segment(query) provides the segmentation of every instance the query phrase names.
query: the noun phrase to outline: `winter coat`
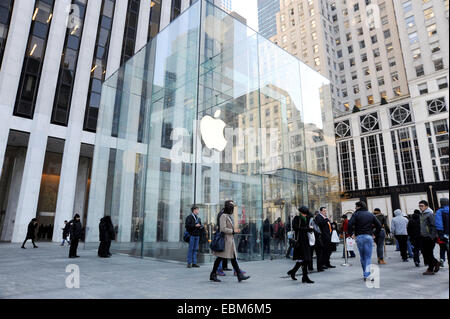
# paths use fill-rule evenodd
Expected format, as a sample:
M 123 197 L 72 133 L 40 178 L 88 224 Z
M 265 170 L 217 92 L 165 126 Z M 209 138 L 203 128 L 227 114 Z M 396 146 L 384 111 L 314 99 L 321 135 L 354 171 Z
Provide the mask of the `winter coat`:
M 273 231 L 272 226 L 267 219 L 263 222 L 263 228 L 262 226 L 263 232 L 263 238 L 266 239 L 270 239 L 272 236 Z
M 445 206 L 440 208 L 436 211 L 435 218 L 435 224 L 437 231 L 442 232 L 443 232 L 443 234 L 449 235 L 449 206 Z
M 37 226 L 38 225 L 33 223 L 35 222 L 30 222 L 28 225 L 26 238 L 29 239 L 34 239 L 35 237 L 35 230 Z
M 391 224 L 391 232 L 395 235 L 408 235 L 407 228 L 407 226 L 409 221 L 406 217 L 402 216 L 402 211 L 398 209 L 394 211 L 394 213 L 395 217 L 392 219 Z
M 201 228 L 194 226 L 198 223 L 201 224 L 201 220 L 197 215 L 195 219 L 195 216 L 194 218 L 193 213 L 186 217 L 185 223 L 185 227 L 191 236 L 200 236 L 202 232 Z
M 64 228 L 63 229 L 62 237 L 63 239 L 67 238 L 68 235 L 69 237 L 70 231 L 70 223 L 68 223 L 70 222 L 66 223 Z
M 230 259 L 237 258 L 237 254 L 234 239 L 234 230 L 233 223 L 229 214 L 223 213 L 219 219 L 219 223 L 220 231 L 224 233 L 225 245 L 225 249 L 221 252 L 217 252 L 213 251 L 213 255 L 218 257 Z
M 72 220 L 70 223 L 70 234 L 71 240 L 80 240 L 82 236 L 82 226 L 80 221 Z
M 380 214 L 374 214 L 375 216 L 379 221 L 382 226 L 382 229 L 384 229 L 386 234 L 389 234 L 390 232 L 390 228 L 388 226 L 386 218 L 382 213 L 378 213 Z M 380 232 L 376 232 L 374 229 L 374 233 L 377 237 L 379 233 Z M 381 232 L 381 229 L 380 230 Z
M 303 218 L 299 216 L 295 216 L 292 223 L 293 230 L 295 231 L 295 237 L 296 241 L 294 246 L 293 255 L 293 260 L 301 260 L 307 262 L 311 261 L 312 257 L 311 250 L 309 243 L 308 232 L 314 232 L 309 226 L 309 222 L 307 218 Z
M 411 239 L 417 239 L 419 238 L 421 234 L 420 229 L 420 214 L 413 214 L 412 218 L 409 221 L 407 226 L 407 230 L 408 234 Z
M 420 213 L 420 224 L 421 236 L 433 239 L 437 238 L 436 237 L 436 233 L 435 220 L 433 212 L 430 208 L 427 208 L 426 210 Z
M 329 219 L 324 217 L 319 213 L 315 218 L 314 220 L 317 225 L 320 229 L 321 234 L 321 238 L 324 245 L 331 243 L 331 232 L 332 234 L 331 225 Z
M 349 234 L 355 233 L 356 236 L 361 235 L 372 235 L 374 226 L 377 233 L 381 228 L 381 224 L 377 218 L 370 212 L 365 209 L 360 208 L 356 210 L 349 221 L 348 226 Z
M 106 216 L 101 219 L 99 225 L 99 238 L 100 242 L 109 242 L 115 239 L 115 233 L 111 218 L 106 218 L 110 216 Z

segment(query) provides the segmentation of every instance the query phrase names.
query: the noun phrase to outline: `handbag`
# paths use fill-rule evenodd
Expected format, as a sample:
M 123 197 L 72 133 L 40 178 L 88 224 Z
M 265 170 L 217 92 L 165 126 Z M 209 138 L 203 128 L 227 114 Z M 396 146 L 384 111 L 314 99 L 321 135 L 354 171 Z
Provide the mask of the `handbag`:
M 225 241 L 224 234 L 218 229 L 214 234 L 210 245 L 210 249 L 215 252 L 221 252 L 225 250 Z
M 186 229 L 183 236 L 183 240 L 188 243 L 190 240 L 190 236 L 191 236 L 187 230 Z
M 315 244 L 315 237 L 314 232 L 308 232 L 307 235 L 308 235 L 309 243 L 310 246 L 314 246 Z
M 334 243 L 340 243 L 340 240 L 338 235 L 336 231 L 337 230 L 333 230 L 331 237 L 331 242 Z

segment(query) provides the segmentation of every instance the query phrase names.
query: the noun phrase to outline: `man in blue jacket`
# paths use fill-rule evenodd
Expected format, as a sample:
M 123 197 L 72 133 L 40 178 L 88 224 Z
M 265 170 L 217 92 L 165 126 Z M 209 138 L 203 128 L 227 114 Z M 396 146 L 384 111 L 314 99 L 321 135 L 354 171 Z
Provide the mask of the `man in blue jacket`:
M 374 226 L 377 234 L 381 229 L 381 224 L 374 214 L 368 211 L 365 201 L 360 201 L 355 204 L 356 209 L 348 224 L 348 228 L 349 234 L 352 234 L 354 239 L 356 235 L 356 241 L 360 256 L 361 263 L 363 270 L 364 281 L 366 281 L 370 274 L 370 268 L 374 238 L 373 231 Z
M 448 262 L 448 254 L 449 232 L 449 198 L 440 198 L 440 208 L 436 211 L 435 218 L 435 224 L 439 239 L 440 253 L 440 259 L 441 267 L 444 267 L 445 257 L 446 253 Z

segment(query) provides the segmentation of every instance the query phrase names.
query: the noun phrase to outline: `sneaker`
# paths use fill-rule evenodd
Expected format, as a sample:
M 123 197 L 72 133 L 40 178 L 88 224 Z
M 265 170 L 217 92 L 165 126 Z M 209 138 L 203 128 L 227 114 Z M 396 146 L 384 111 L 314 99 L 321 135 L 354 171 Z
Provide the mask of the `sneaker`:
M 201 267 L 197 264 L 192 264 L 192 267 L 195 268 L 199 268 Z
M 187 267 L 188 268 L 192 268 L 192 264 L 189 264 L 188 262 Z
M 215 273 L 219 276 L 226 276 L 226 275 L 223 271 L 219 270 Z
M 445 261 L 442 259 L 440 261 L 440 267 L 443 268 L 444 266 Z

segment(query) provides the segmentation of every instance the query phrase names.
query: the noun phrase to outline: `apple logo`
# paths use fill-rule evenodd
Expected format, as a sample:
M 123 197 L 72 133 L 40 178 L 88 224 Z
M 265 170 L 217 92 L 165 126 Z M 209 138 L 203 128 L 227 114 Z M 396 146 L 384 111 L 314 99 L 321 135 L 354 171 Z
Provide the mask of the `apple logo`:
M 224 150 L 227 143 L 226 139 L 224 138 L 223 131 L 225 126 L 225 122 L 217 118 L 220 116 L 221 112 L 222 111 L 218 110 L 214 113 L 214 118 L 208 115 L 203 117 L 200 122 L 200 130 L 202 138 L 206 146 L 211 149 L 215 149 L 221 152 Z

